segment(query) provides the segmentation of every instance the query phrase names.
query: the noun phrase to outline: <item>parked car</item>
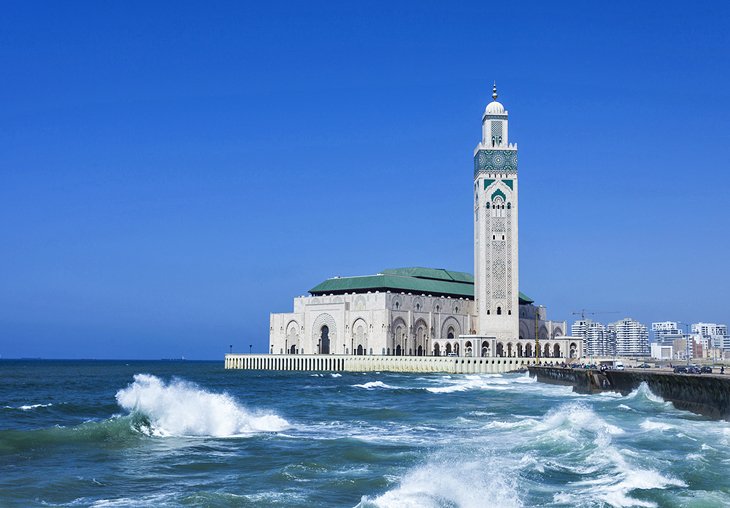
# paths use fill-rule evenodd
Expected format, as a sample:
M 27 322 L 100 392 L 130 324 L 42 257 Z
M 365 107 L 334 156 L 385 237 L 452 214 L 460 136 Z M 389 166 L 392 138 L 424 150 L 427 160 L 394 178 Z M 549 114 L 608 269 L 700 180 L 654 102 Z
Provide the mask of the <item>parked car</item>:
M 641 369 L 650 368 L 652 367 L 647 363 L 643 363 L 639 365 L 638 364 L 638 368 L 643 368 Z
M 675 366 L 673 370 L 674 373 L 688 373 L 687 367 L 685 366 Z
M 692 365 L 687 367 L 687 373 L 692 374 L 701 374 L 701 371 L 699 367 Z
M 700 373 L 712 373 L 713 371 L 712 367 L 708 366 L 704 366 L 700 368 Z

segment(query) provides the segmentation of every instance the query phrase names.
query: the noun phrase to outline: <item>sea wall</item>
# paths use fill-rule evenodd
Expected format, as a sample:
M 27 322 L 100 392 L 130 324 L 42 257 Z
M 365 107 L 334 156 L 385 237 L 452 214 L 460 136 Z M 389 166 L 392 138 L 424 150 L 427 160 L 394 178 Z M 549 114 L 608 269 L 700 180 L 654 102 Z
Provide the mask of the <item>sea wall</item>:
M 646 371 L 637 369 L 600 371 L 593 369 L 579 369 L 529 366 L 529 373 L 541 382 L 555 384 L 572 385 L 575 392 L 582 393 L 596 393 L 602 391 L 612 391 L 627 395 L 645 382 L 651 392 L 669 402 L 679 409 L 686 410 L 712 418 L 730 420 L 730 376 L 676 374 L 664 371 Z
M 432 372 L 455 373 L 501 373 L 524 370 L 535 361 L 531 358 L 506 358 L 399 356 L 361 355 L 316 355 L 226 354 L 224 368 L 236 370 L 316 371 L 334 371 L 367 372 L 371 371 L 427 373 Z

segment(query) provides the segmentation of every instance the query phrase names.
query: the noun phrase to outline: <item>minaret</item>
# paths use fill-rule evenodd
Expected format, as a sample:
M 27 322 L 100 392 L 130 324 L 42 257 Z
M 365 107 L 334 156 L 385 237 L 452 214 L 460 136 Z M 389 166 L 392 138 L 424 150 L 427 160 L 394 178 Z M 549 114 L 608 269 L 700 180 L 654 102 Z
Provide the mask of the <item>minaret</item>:
M 508 144 L 508 113 L 497 99 L 498 95 L 495 82 L 492 95 L 493 101 L 487 105 L 482 120 L 482 139 L 474 151 L 474 201 L 475 303 L 477 314 L 477 335 L 495 337 L 499 340 L 517 340 L 519 335 L 518 239 L 518 207 L 517 144 Z

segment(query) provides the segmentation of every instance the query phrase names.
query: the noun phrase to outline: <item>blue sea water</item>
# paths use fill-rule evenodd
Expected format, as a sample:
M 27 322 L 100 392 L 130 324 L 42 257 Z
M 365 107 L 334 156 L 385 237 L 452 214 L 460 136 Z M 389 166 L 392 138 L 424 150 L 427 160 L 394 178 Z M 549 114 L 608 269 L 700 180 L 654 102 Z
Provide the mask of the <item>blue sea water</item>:
M 0 372 L 0 506 L 220 506 L 457 507 L 582 506 L 730 506 L 730 425 L 674 409 L 642 387 L 627 397 L 611 394 L 581 397 L 566 387 L 539 384 L 524 374 L 488 375 L 274 372 L 224 371 L 222 362 L 2 361 Z

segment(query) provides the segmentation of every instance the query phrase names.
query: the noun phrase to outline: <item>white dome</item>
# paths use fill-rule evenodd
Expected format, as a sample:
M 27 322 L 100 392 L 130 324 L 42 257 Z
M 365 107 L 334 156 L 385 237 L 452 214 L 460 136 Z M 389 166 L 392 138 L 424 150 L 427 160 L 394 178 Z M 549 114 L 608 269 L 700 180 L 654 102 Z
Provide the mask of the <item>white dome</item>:
M 505 112 L 504 106 L 499 102 L 495 100 L 488 104 L 486 110 L 486 114 L 504 114 Z

